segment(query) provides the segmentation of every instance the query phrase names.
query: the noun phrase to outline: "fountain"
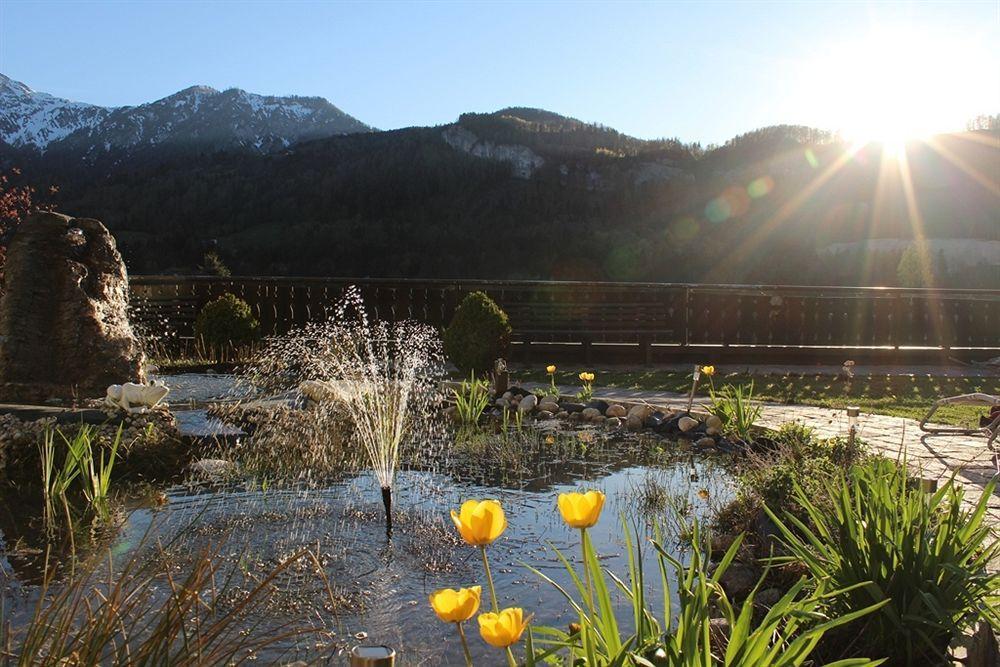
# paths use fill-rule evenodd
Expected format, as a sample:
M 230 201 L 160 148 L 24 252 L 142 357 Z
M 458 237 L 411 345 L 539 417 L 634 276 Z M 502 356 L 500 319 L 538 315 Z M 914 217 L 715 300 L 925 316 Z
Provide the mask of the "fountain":
M 271 341 L 243 376 L 243 384 L 253 385 L 257 392 L 295 389 L 308 400 L 311 443 L 298 436 L 304 427 L 285 429 L 284 439 L 296 445 L 317 447 L 319 459 L 337 430 L 343 430 L 345 422 L 351 425 L 353 442 L 359 445 L 380 486 L 385 513 L 387 534 L 392 532 L 392 486 L 402 447 L 428 438 L 435 425 L 434 412 L 440 401 L 439 386 L 444 364 L 439 338 L 433 327 L 410 320 L 395 322 L 369 319 L 360 292 L 354 287 L 348 289 L 329 320 L 310 324 Z

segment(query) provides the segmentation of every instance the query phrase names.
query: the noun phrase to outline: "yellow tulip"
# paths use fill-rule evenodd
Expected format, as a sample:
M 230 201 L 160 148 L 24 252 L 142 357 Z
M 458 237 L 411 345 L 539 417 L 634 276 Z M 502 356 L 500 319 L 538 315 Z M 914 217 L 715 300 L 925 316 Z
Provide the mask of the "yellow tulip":
M 578 377 L 581 381 L 588 382 L 592 382 L 595 377 L 594 373 L 588 372 L 581 372 Z
M 555 365 L 548 365 L 546 368 L 546 372 L 551 375 L 555 373 L 557 368 Z
M 605 494 L 599 491 L 589 491 L 585 493 L 575 492 L 559 494 L 558 499 L 558 507 L 564 521 L 572 528 L 589 528 L 595 525 L 599 519 L 605 500 Z
M 468 588 L 463 588 L 456 590 L 447 588 L 434 591 L 429 597 L 430 604 L 439 619 L 445 622 L 463 622 L 473 617 L 479 609 L 481 596 L 481 586 L 475 586 Z
M 505 531 L 507 524 L 504 512 L 499 502 L 492 500 L 477 501 L 469 500 L 462 504 L 459 512 L 451 510 L 451 517 L 462 538 L 469 544 L 473 546 L 483 546 L 492 543 Z
M 497 613 L 482 613 L 478 618 L 481 636 L 489 644 L 497 648 L 506 648 L 518 642 L 531 618 L 524 619 L 522 608 L 507 608 Z
M 715 373 L 715 368 L 713 365 L 701 366 L 701 372 L 707 376 L 713 376 Z

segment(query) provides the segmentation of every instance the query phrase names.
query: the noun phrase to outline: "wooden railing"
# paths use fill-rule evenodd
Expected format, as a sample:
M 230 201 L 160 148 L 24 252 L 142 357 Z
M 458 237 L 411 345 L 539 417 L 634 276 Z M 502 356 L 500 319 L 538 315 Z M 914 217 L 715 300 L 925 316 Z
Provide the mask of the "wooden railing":
M 750 346 L 757 348 L 873 348 L 1000 349 L 1000 290 L 980 290 L 571 282 L 249 277 L 132 276 L 131 285 L 135 316 L 146 328 L 192 337 L 194 317 L 204 304 L 228 292 L 248 302 L 266 334 L 279 333 L 328 316 L 348 285 L 358 286 L 373 317 L 395 320 L 413 318 L 438 326 L 446 326 L 459 302 L 471 291 L 482 290 L 509 312 L 516 341 L 579 344 L 589 351 L 590 343 L 642 347 L 648 361 L 651 347 Z M 553 320 L 555 310 L 566 314 L 562 326 Z

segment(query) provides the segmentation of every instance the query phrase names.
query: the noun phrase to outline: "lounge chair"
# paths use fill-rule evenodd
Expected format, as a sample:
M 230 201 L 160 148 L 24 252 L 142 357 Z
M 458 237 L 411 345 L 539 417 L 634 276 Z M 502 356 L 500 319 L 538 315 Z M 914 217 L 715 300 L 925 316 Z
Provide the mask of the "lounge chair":
M 935 401 L 926 415 L 919 424 L 921 430 L 932 435 L 980 435 L 987 438 L 987 448 L 992 452 L 998 475 L 1000 475 L 1000 454 L 994 446 L 1000 433 L 1000 397 L 983 393 L 974 393 L 964 395 L 949 397 Z M 982 419 L 978 428 L 937 427 L 927 425 L 939 407 L 945 405 L 984 405 L 992 407 L 988 417 Z

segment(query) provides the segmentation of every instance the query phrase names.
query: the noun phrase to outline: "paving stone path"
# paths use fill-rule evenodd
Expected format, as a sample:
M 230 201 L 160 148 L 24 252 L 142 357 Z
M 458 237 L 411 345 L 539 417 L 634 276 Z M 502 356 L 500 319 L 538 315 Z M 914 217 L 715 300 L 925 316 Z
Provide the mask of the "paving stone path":
M 916 420 L 863 413 L 859 421 L 858 435 L 878 453 L 894 459 L 906 458 L 908 465 L 923 478 L 944 481 L 954 476 L 956 483 L 963 487 L 967 504 L 979 502 L 986 486 L 996 473 L 993 455 L 987 448 L 985 438 L 973 436 L 934 436 L 922 433 Z M 815 429 L 820 437 L 826 438 L 848 434 L 848 422 L 845 410 L 797 405 L 763 404 L 763 414 L 758 424 L 775 429 L 788 422 L 797 422 Z M 678 409 L 686 409 L 687 397 L 676 393 L 608 388 L 595 389 L 595 397 L 626 402 L 646 402 L 653 405 Z M 995 531 L 1000 531 L 1000 490 L 996 490 L 988 502 L 988 514 Z M 577 387 L 559 386 L 560 392 L 568 396 L 578 391 Z M 704 408 L 705 398 L 695 398 L 695 408 Z M 527 383 L 528 386 L 546 388 L 543 384 Z

